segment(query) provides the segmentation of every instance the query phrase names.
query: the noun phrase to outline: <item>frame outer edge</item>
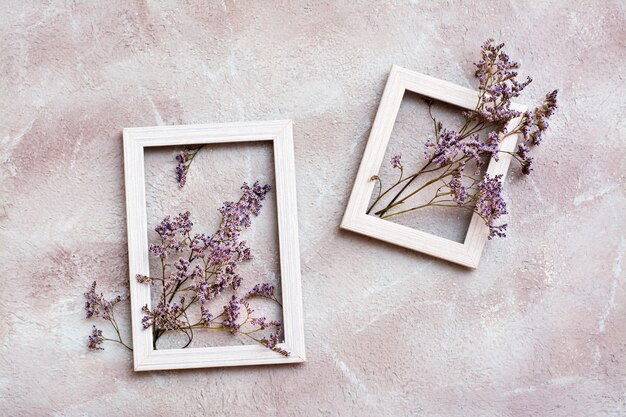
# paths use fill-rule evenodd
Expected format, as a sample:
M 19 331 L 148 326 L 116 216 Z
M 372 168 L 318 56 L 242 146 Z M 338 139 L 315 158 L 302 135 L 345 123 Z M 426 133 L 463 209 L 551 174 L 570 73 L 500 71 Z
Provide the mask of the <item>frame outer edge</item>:
M 358 233 L 472 268 L 477 268 L 488 236 L 488 229 L 478 214 L 473 213 L 463 244 L 465 250 L 447 248 L 439 242 L 439 236 L 422 237 L 421 244 L 410 243 L 407 236 L 395 237 L 386 235 L 385 224 L 381 225 L 373 235 L 365 225 L 367 205 L 374 186 L 367 183 L 367 177 L 380 169 L 405 91 L 409 91 L 466 109 L 471 109 L 480 95 L 477 91 L 426 75 L 393 65 L 390 72 L 372 127 L 340 227 L 343 229 Z M 487 173 L 491 175 L 502 174 L 504 181 L 512 156 L 503 153 L 496 162 L 493 157 L 489 162 Z M 517 142 L 518 134 L 504 139 L 499 149 L 513 151 Z M 511 108 L 521 112 L 526 111 L 526 106 L 512 103 Z M 517 123 L 519 118 L 511 120 L 509 125 Z M 399 102 L 393 101 L 399 94 Z
M 274 120 L 268 121 L 202 125 L 123 128 L 124 167 L 128 242 L 129 250 L 129 271 L 131 302 L 131 325 L 133 340 L 133 365 L 135 371 L 157 370 L 296 363 L 306 361 L 305 349 L 298 236 L 298 224 L 294 148 L 293 143 L 293 124 L 291 120 Z M 250 135 L 250 141 L 270 141 L 274 148 L 274 165 L 277 195 L 277 219 L 279 227 L 278 235 L 281 260 L 281 281 L 283 288 L 283 319 L 285 323 L 285 342 L 278 344 L 293 353 L 289 358 L 264 348 L 224 353 L 206 351 L 180 357 L 174 355 L 157 355 L 152 348 L 152 333 L 144 331 L 136 317 L 141 316 L 141 306 L 147 301 L 150 306 L 150 288 L 140 286 L 134 278 L 134 273 L 148 273 L 148 244 L 145 196 L 144 149 L 150 146 L 150 138 L 153 134 L 158 137 L 166 136 L 171 129 L 173 136 L 180 138 L 189 135 L 197 135 L 199 130 L 207 129 L 207 140 L 201 143 L 224 143 L 219 138 L 221 132 L 230 135 L 239 128 L 246 135 Z M 168 146 L 178 144 L 181 140 L 173 140 Z M 240 135 L 235 142 L 242 142 Z M 287 321 L 291 330 L 287 331 Z

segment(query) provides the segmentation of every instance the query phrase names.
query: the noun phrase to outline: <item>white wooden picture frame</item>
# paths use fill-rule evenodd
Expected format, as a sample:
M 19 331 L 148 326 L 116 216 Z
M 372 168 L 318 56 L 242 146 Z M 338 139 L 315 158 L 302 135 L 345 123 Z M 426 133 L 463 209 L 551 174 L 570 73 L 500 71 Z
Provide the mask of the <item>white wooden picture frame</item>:
M 295 173 L 292 131 L 292 122 L 288 120 L 218 124 L 125 128 L 123 132 L 128 234 L 131 310 L 134 365 L 135 371 L 289 363 L 305 362 L 305 355 L 298 234 Z M 154 350 L 152 332 L 141 327 L 142 305 L 151 305 L 150 286 L 137 282 L 136 274 L 149 275 L 149 264 L 144 163 L 144 149 L 150 147 L 192 145 L 200 144 L 249 142 L 268 141 L 273 144 L 275 176 L 283 315 L 284 342 L 276 346 L 291 352 L 288 357 L 260 345 L 250 345 Z
M 407 90 L 432 99 L 470 110 L 475 108 L 479 95 L 476 91 L 394 65 L 391 69 L 370 134 L 347 207 L 341 224 L 341 228 L 434 256 L 472 268 L 477 267 L 486 241 L 490 231 L 478 214 L 473 214 L 464 242 L 461 243 L 365 214 L 376 182 L 370 179 L 379 172 L 392 132 L 404 94 Z M 512 156 L 501 152 L 497 161 L 492 158 L 489 163 L 487 173 L 492 176 L 501 174 L 505 178 Z M 500 149 L 504 151 L 514 151 L 519 135 L 511 135 L 501 142 Z M 513 109 L 524 112 L 527 107 L 519 105 L 511 105 Z M 519 121 L 519 117 L 510 122 L 509 126 L 515 126 Z

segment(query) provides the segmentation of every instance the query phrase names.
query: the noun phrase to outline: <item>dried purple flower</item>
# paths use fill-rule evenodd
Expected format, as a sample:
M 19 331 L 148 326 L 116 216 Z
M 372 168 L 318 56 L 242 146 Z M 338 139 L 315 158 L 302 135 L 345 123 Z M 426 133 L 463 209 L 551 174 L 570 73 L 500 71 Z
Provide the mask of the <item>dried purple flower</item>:
M 262 284 L 257 284 L 243 297 L 246 299 L 252 298 L 256 296 L 260 296 L 270 298 L 274 297 L 274 286 L 268 283 L 264 283 Z
M 189 154 L 187 148 L 182 149 L 176 157 L 178 164 L 176 168 L 176 179 L 181 189 L 186 183 L 186 178 L 187 166 Z
M 205 325 L 209 324 L 213 318 L 213 316 L 207 308 L 203 305 L 202 304 L 200 308 L 201 310 L 201 323 Z
M 532 147 L 539 144 L 557 107 L 557 90 L 547 94 L 542 104 L 532 111 L 521 113 L 513 108 L 512 100 L 520 95 L 533 80 L 528 76 L 523 82 L 518 80 L 518 63 L 510 59 L 504 50 L 504 44 L 496 44 L 493 39 L 488 39 L 481 47 L 481 59 L 475 65 L 479 93 L 475 109 L 463 111 L 464 124 L 456 130 L 446 128 L 432 115 L 432 100 L 427 100 L 429 115 L 433 121 L 434 137 L 426 142 L 425 164 L 411 175 L 403 175 L 384 190 L 382 186 L 383 181 L 374 176 L 379 182 L 378 194 L 366 211 L 382 218 L 387 218 L 430 206 L 457 207 L 475 211 L 482 216 L 490 231 L 489 238 L 505 236 L 507 224 L 495 225 L 496 220 L 506 213 L 506 205 L 501 194 L 501 177 L 485 177 L 481 179 L 483 168 L 489 159 L 497 160 L 500 152 L 507 153 L 520 162 L 522 173 L 528 175 L 532 171 L 533 159 L 529 154 Z M 500 143 L 508 136 L 522 134 L 523 139 L 513 152 L 500 150 Z M 408 204 L 418 193 L 433 191 L 432 185 L 439 185 L 431 199 L 424 204 Z M 465 175 L 463 171 L 471 166 L 474 175 Z M 515 119 L 520 122 L 512 128 L 508 123 Z M 422 183 L 418 179 L 423 174 L 430 175 Z M 392 166 L 396 167 L 400 160 L 392 160 Z M 385 207 L 377 208 L 384 201 Z
M 84 293 L 86 300 L 85 306 L 86 314 L 86 319 L 96 315 L 100 314 L 99 308 L 101 301 L 101 296 L 95 293 L 97 284 L 95 280 L 91 286 L 88 292 Z
M 543 133 L 548 129 L 549 125 L 548 120 L 555 114 L 557 107 L 557 100 L 558 90 L 555 90 L 547 94 L 542 104 L 533 110 L 532 120 L 533 124 L 531 133 L 530 131 L 524 138 L 533 145 L 539 145 L 541 142 Z
M 102 331 L 96 328 L 95 324 L 93 327 L 92 325 L 92 331 L 91 335 L 88 336 L 88 348 L 94 350 L 102 350 L 104 349 L 100 346 L 104 342 L 104 338 L 102 335 Z
M 463 184 L 463 177 L 464 169 L 465 165 L 461 165 L 454 173 L 448 185 L 450 189 L 451 196 L 453 201 L 460 207 L 466 204 L 470 197 L 465 186 Z
M 91 286 L 88 292 L 84 293 L 86 300 L 85 306 L 86 318 L 89 318 L 101 315 L 102 319 L 108 320 L 111 318 L 112 310 L 115 305 L 121 301 L 121 296 L 117 296 L 110 300 L 106 300 L 102 294 L 96 294 L 96 281 L 94 281 Z
M 186 242 L 189 237 L 189 233 L 194 225 L 190 219 L 190 212 L 186 211 L 173 218 L 167 215 L 155 229 L 161 239 L 161 245 L 149 244 L 149 251 L 163 259 L 167 258 L 170 253 L 182 251 L 187 244 Z
M 401 156 L 400 154 L 396 154 L 392 156 L 390 161 L 392 168 L 398 168 L 398 169 L 402 167 L 401 160 Z
M 466 138 L 461 138 L 457 132 L 443 128 L 440 132 L 438 142 L 427 141 L 425 146 L 433 150 L 426 153 L 427 159 L 431 160 L 440 167 L 463 161 L 465 159 L 471 159 L 475 161 L 478 166 L 483 165 L 486 158 L 496 154 L 498 150 L 498 143 L 493 136 L 489 136 L 490 140 L 487 144 L 481 141 L 477 133 Z M 497 132 L 495 137 L 497 140 Z
M 246 182 L 241 188 L 244 192 L 239 201 L 235 203 L 231 202 L 226 202 L 218 211 L 222 214 L 223 218 L 220 228 L 216 234 L 223 240 L 231 240 L 238 237 L 240 231 L 251 226 L 251 216 L 257 216 L 262 206 L 261 203 L 270 189 L 269 185 L 261 186 L 257 180 L 251 188 Z
M 502 175 L 497 175 L 493 178 L 486 174 L 482 181 L 478 185 L 478 199 L 476 203 L 475 210 L 483 219 L 489 228 L 490 232 L 489 239 L 496 237 L 505 237 L 506 224 L 500 225 L 496 225 L 493 223 L 503 215 L 508 215 L 506 203 L 502 196 Z
M 481 118 L 489 122 L 497 122 L 504 126 L 512 119 L 519 116 L 519 112 L 510 108 L 512 98 L 519 96 L 526 86 L 533 82 L 529 76 L 523 83 L 516 80 L 518 74 L 515 70 L 519 68 L 519 63 L 510 60 L 509 56 L 503 51 L 504 44 L 494 44 L 494 39 L 488 39 L 482 46 L 481 52 L 482 58 L 476 65 L 476 76 L 479 80 L 479 90 L 481 94 L 481 102 L 477 111 Z
M 264 330 L 270 327 L 274 326 L 278 327 L 282 326 L 281 322 L 276 320 L 273 320 L 269 321 L 264 317 L 261 317 L 257 318 L 253 318 L 250 323 L 255 326 L 258 326 L 260 330 Z
M 89 341 L 88 346 L 92 349 L 101 349 L 100 344 L 105 340 L 112 340 L 119 343 L 128 349 L 132 350 L 128 345 L 123 342 L 118 325 L 115 319 L 113 312 L 115 305 L 122 301 L 122 296 L 117 296 L 110 300 L 105 299 L 102 293 L 96 293 L 96 281 L 94 281 L 91 286 L 88 292 L 84 293 L 86 300 L 85 306 L 86 318 L 100 318 L 109 322 L 116 332 L 117 336 L 117 340 L 113 339 L 104 339 L 102 336 L 102 331 L 93 326 L 92 333 L 89 337 Z
M 175 170 L 177 183 L 181 189 L 185 186 L 187 178 L 187 174 L 192 161 L 197 153 L 203 146 L 203 145 L 192 149 L 188 148 L 184 148 L 176 155 L 176 159 L 178 163 Z
M 150 310 L 147 305 L 142 307 L 142 311 L 146 314 L 142 320 L 142 324 L 145 329 L 154 325 L 161 329 L 168 330 L 177 330 L 187 325 L 179 318 L 183 313 L 183 306 L 173 302 L 172 304 L 160 302 L 157 306 Z M 181 303 L 182 304 L 184 302 L 184 298 Z
M 274 351 L 279 353 L 285 356 L 290 356 L 289 352 L 277 346 L 280 342 L 282 338 L 282 326 L 278 324 L 276 331 L 267 338 L 260 339 L 262 343 L 266 346 Z
M 193 224 L 190 212 L 184 212 L 173 218 L 167 215 L 155 229 L 162 243 L 150 247 L 152 253 L 161 259 L 171 258 L 173 253 L 178 254 L 175 262 L 163 263 L 163 278 L 137 277 L 140 282 L 151 283 L 161 281 L 163 289 L 156 307 L 150 309 L 147 305 L 143 307 L 144 316 L 141 322 L 144 328 L 152 328 L 155 348 L 156 342 L 163 333 L 170 331 L 180 331 L 188 337 L 187 348 L 193 339 L 193 329 L 202 328 L 226 330 L 233 334 L 241 333 L 277 351 L 272 341 L 279 336 L 269 336 L 266 343 L 249 334 L 272 327 L 281 327 L 280 321 L 269 321 L 264 318 L 255 318 L 249 299 L 257 296 L 266 297 L 278 302 L 274 297 L 274 287 L 266 283 L 257 285 L 241 298 L 236 293 L 244 280 L 238 272 L 238 264 L 252 258 L 251 251 L 245 241 L 239 240 L 240 233 L 251 225 L 252 217 L 257 216 L 270 187 L 256 182 L 251 186 L 244 182 L 242 197 L 236 202 L 226 202 L 219 210 L 222 220 L 218 229 L 213 235 L 191 234 Z M 216 317 L 210 311 L 210 303 L 218 299 L 229 292 L 229 298 L 222 308 L 222 313 Z M 191 316 L 199 319 L 196 323 L 190 322 L 187 310 L 193 306 L 200 310 Z M 178 303 L 173 302 L 175 295 L 191 294 L 188 304 L 182 297 Z M 255 329 L 248 333 L 250 325 Z
M 241 309 L 240 301 L 234 294 L 228 303 L 224 307 L 224 313 L 226 317 L 223 321 L 223 326 L 230 329 L 231 333 L 236 332 L 240 328 L 240 324 L 238 324 L 237 320 L 240 314 L 240 307 Z

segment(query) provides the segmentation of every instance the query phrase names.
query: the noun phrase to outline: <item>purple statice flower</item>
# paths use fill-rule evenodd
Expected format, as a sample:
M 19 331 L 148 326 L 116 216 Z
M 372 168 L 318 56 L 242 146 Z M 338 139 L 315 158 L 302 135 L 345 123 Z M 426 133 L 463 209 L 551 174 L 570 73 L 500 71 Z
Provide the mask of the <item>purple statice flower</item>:
M 523 138 L 523 142 L 518 143 L 517 149 L 513 156 L 520 162 L 523 174 L 527 175 L 531 174 L 533 158 L 529 156 L 530 148 L 539 145 L 541 142 L 543 133 L 549 128 L 548 119 L 553 116 L 557 108 L 557 97 L 558 91 L 555 90 L 547 94 L 542 104 L 532 111 L 528 111 L 523 114 L 518 130 L 521 134 Z
M 89 291 L 84 294 L 86 301 L 85 306 L 86 314 L 86 318 L 90 318 L 96 316 L 100 314 L 99 308 L 101 304 L 102 296 L 96 293 L 96 286 L 98 282 L 94 281 L 91 286 Z
M 178 183 L 180 188 L 183 188 L 186 183 L 186 173 L 184 167 L 180 164 L 175 168 L 177 184 Z
M 210 243 L 210 239 L 204 234 L 195 234 L 190 243 L 189 246 L 192 252 L 191 260 L 204 258 L 206 256 L 206 252 L 209 247 Z
M 200 307 L 201 319 L 201 323 L 205 325 L 209 325 L 211 321 L 214 317 L 213 316 L 208 309 L 202 304 Z
M 162 259 L 164 259 L 167 257 L 167 253 L 162 245 L 156 245 L 151 243 L 149 246 L 149 252 L 153 253 L 156 256 Z
M 104 337 L 102 335 L 102 331 L 98 329 L 94 324 L 92 327 L 92 331 L 91 335 L 88 336 L 88 343 L 87 345 L 89 349 L 96 350 L 104 350 L 101 346 L 104 341 Z
M 489 228 L 489 239 L 496 237 L 506 237 L 505 233 L 507 226 L 506 224 L 498 225 L 494 223 L 502 216 L 508 214 L 506 203 L 502 196 L 502 175 L 497 175 L 491 178 L 487 173 L 482 181 L 478 185 L 478 199 L 474 209 L 483 219 Z
M 112 310 L 115 305 L 121 301 L 121 296 L 117 296 L 110 300 L 105 299 L 102 293 L 96 293 L 96 281 L 94 281 L 91 286 L 89 291 L 84 294 L 86 301 L 85 306 L 86 318 L 90 318 L 96 316 L 100 316 L 106 320 L 110 320 L 112 314 Z
M 244 192 L 238 202 L 225 202 L 223 206 L 218 210 L 223 218 L 220 228 L 216 234 L 219 240 L 231 240 L 239 236 L 240 231 L 251 226 L 251 217 L 258 215 L 262 206 L 261 202 L 264 200 L 267 193 L 270 189 L 270 185 L 261 186 L 257 180 L 251 187 L 245 181 L 241 188 Z
M 438 166 L 442 166 L 451 163 L 458 154 L 458 150 L 457 146 L 461 139 L 459 137 L 458 133 L 452 130 L 444 129 L 439 132 L 437 143 L 429 140 L 425 143 L 425 147 L 433 149 L 430 151 L 426 150 L 425 155 L 426 159 L 433 160 Z
M 289 352 L 277 346 L 282 340 L 282 325 L 278 324 L 275 332 L 269 335 L 269 337 L 261 339 L 261 343 L 262 343 L 267 347 L 276 352 L 280 353 L 285 356 L 290 356 Z
M 260 296 L 270 298 L 274 297 L 274 291 L 275 287 L 267 282 L 262 284 L 257 284 L 243 297 L 246 299 L 252 298 L 256 296 Z
M 226 289 L 230 288 L 235 291 L 239 288 L 243 279 L 236 271 L 235 266 L 228 265 L 214 274 L 214 282 L 209 282 L 208 277 L 198 276 L 198 277 L 192 287 L 196 292 L 198 299 L 202 305 L 211 300 L 220 296 Z
M 176 172 L 176 179 L 178 184 L 180 188 L 183 188 L 186 183 L 186 174 L 188 169 L 189 155 L 189 151 L 186 147 L 177 154 L 176 159 L 178 162 L 175 172 Z
M 534 109 L 531 120 L 532 126 L 531 128 L 526 130 L 526 133 L 523 138 L 532 145 L 539 145 L 541 142 L 543 133 L 548 129 L 549 125 L 548 121 L 554 114 L 558 107 L 557 100 L 558 90 L 555 90 L 547 94 L 542 104 L 535 109 Z
M 479 135 L 477 134 L 463 140 L 460 144 L 460 153 L 464 156 L 468 156 L 477 163 L 477 172 L 479 172 L 479 168 L 484 164 L 486 159 L 493 156 L 497 161 L 497 155 L 499 148 L 499 144 L 497 140 L 493 142 L 491 134 L 489 137 L 489 141 L 486 143 L 479 139 Z
M 479 81 L 479 90 L 481 94 L 481 102 L 477 111 L 481 118 L 488 122 L 496 122 L 502 125 L 506 125 L 512 119 L 519 116 L 521 113 L 510 108 L 512 99 L 520 95 L 524 88 L 533 81 L 529 76 L 523 83 L 517 80 L 519 64 L 510 60 L 509 56 L 503 51 L 504 44 L 494 44 L 494 39 L 488 39 L 482 46 L 481 51 L 482 59 L 475 65 L 477 70 L 475 74 Z
M 181 252 L 187 245 L 187 239 L 192 228 L 193 224 L 190 218 L 191 215 L 189 211 L 186 211 L 173 218 L 166 216 L 155 229 L 161 240 L 161 245 L 150 244 L 149 249 L 151 253 L 164 259 L 172 252 Z
M 268 320 L 264 317 L 259 317 L 257 318 L 253 318 L 250 322 L 251 325 L 256 326 L 261 330 L 264 330 L 270 327 L 274 326 L 278 327 L 282 326 L 281 322 L 277 320 Z
M 426 152 L 426 158 L 436 163 L 439 167 L 457 162 L 466 157 L 475 161 L 478 167 L 482 166 L 486 158 L 490 157 L 498 153 L 498 142 L 493 136 L 489 136 L 489 141 L 486 143 L 481 140 L 478 133 L 462 139 L 457 132 L 443 128 L 439 133 L 439 138 L 437 142 L 427 141 L 425 146 L 431 150 Z
M 396 154 L 392 156 L 390 161 L 392 168 L 401 168 L 402 164 L 401 163 L 401 154 Z
M 197 145 L 199 146 L 186 147 L 180 150 L 176 155 L 176 160 L 178 163 L 175 170 L 177 183 L 181 189 L 185 186 L 189 169 L 192 162 L 196 155 L 199 151 L 204 145 Z
M 467 203 L 470 198 L 468 194 L 467 190 L 463 183 L 463 177 L 465 165 L 461 164 L 459 168 L 455 170 L 450 181 L 448 185 L 450 189 L 451 196 L 453 201 L 460 207 Z
M 237 321 L 238 317 L 240 316 L 241 304 L 240 300 L 234 294 L 228 303 L 223 307 L 226 318 L 224 319 L 222 323 L 224 327 L 230 329 L 231 333 L 235 332 L 239 329 L 241 325 Z
M 273 298 L 274 286 L 260 283 L 242 297 L 237 294 L 244 279 L 238 272 L 239 264 L 253 257 L 246 242 L 240 239 L 241 232 L 251 226 L 252 218 L 260 213 L 262 203 L 270 189 L 269 185 L 261 185 L 257 180 L 253 185 L 243 184 L 241 198 L 235 202 L 225 202 L 219 210 L 222 220 L 218 229 L 213 235 L 191 234 L 193 225 L 189 211 L 174 217 L 166 216 L 155 229 L 162 242 L 149 247 L 152 253 L 163 260 L 172 259 L 169 263 L 164 263 L 163 278 L 137 277 L 142 283 L 160 281 L 163 287 L 157 306 L 151 309 L 147 305 L 143 307 L 144 316 L 141 323 L 145 329 L 152 327 L 155 332 L 154 344 L 166 330 L 185 331 L 190 325 L 187 309 L 194 304 L 196 310 L 190 316 L 198 319 L 197 324 L 211 327 L 220 326 L 234 334 L 240 332 L 242 326 L 253 326 L 261 330 L 282 325 L 277 321 L 269 321 L 264 318 L 256 319 L 252 316 L 253 310 L 248 299 L 258 295 Z M 222 306 L 223 312 L 215 317 L 211 311 L 211 302 L 226 294 L 229 293 L 226 304 Z M 193 298 L 186 306 L 183 299 L 178 303 L 172 303 L 173 297 L 191 293 Z M 275 336 L 262 343 L 274 348 L 279 336 Z M 189 344 L 194 335 L 188 332 Z
M 532 170 L 531 165 L 532 167 L 533 158 L 529 156 L 529 148 L 523 143 L 519 143 L 515 155 L 521 164 L 522 170 L 522 174 L 529 175 Z
M 112 310 L 115 304 L 119 303 L 121 300 L 121 296 L 116 296 L 115 298 L 111 300 L 107 300 L 103 298 L 102 299 L 102 303 L 103 313 L 102 318 L 106 320 L 110 319 L 112 314 Z
M 182 304 L 184 304 L 184 298 L 181 298 L 180 304 L 174 303 L 165 303 L 162 299 L 157 306 L 150 310 L 147 305 L 142 307 L 142 312 L 146 314 L 142 319 L 142 326 L 146 329 L 154 325 L 160 329 L 169 330 L 177 330 L 185 326 L 185 323 L 179 318 L 184 312 Z
M 173 279 L 177 281 L 183 281 L 190 277 L 193 271 L 189 271 L 190 262 L 182 258 L 178 258 L 180 259 L 174 263 L 174 267 L 176 271 L 173 275 Z

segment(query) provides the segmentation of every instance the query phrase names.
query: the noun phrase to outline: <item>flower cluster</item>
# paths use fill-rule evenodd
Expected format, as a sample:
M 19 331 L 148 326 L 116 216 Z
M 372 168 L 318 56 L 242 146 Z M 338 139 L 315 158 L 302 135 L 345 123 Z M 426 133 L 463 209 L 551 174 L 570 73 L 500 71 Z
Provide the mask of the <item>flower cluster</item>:
M 289 356 L 289 352 L 283 349 L 278 346 L 282 337 L 282 325 L 277 325 L 276 331 L 270 335 L 266 338 L 262 338 L 260 341 L 261 343 L 272 350 L 277 352 L 285 356 Z
M 136 275 L 137 281 L 144 284 L 159 286 L 159 298 L 155 307 L 143 306 L 142 311 L 144 315 L 141 322 L 144 329 L 152 329 L 155 350 L 159 339 L 165 332 L 178 332 L 185 335 L 188 339 L 183 348 L 192 344 L 194 329 L 220 330 L 245 336 L 283 355 L 290 354 L 278 346 L 282 336 L 282 323 L 277 320 L 267 320 L 264 316 L 255 317 L 251 302 L 254 297 L 268 298 L 279 305 L 274 285 L 267 283 L 259 283 L 242 295 L 237 294 L 244 279 L 238 272 L 238 265 L 252 258 L 251 251 L 246 242 L 240 239 L 241 232 L 251 226 L 253 217 L 258 216 L 270 187 L 256 181 L 252 186 L 244 182 L 240 199 L 235 202 L 226 202 L 218 210 L 222 218 L 219 228 L 212 234 L 192 233 L 193 225 L 190 212 L 186 211 L 175 216 L 167 216 L 154 228 L 159 240 L 149 246 L 150 253 L 159 260 L 162 267 L 160 276 Z M 86 300 L 85 309 L 87 317 L 100 317 L 111 323 L 117 335 L 117 339 L 106 339 L 101 331 L 94 326 L 87 345 L 92 349 L 102 349 L 101 344 L 106 340 L 117 342 L 130 349 L 122 340 L 113 312 L 113 307 L 122 300 L 119 296 L 109 301 L 96 291 L 96 281 L 85 295 Z M 213 315 L 214 307 L 222 305 L 221 314 Z M 228 297 L 223 304 L 219 303 L 223 297 Z
M 441 130 L 436 142 L 429 140 L 425 143 L 426 148 L 430 150 L 425 151 L 425 158 L 431 161 L 439 167 L 452 164 L 459 160 L 464 161 L 473 160 L 478 168 L 483 165 L 486 159 L 492 156 L 497 155 L 499 142 L 497 135 L 489 137 L 487 142 L 482 141 L 477 133 L 467 137 L 462 137 L 459 133 L 445 128 Z
M 506 203 L 502 196 L 502 175 L 497 175 L 491 178 L 487 173 L 482 181 L 478 185 L 478 198 L 476 202 L 475 211 L 482 217 L 489 228 L 489 239 L 496 237 L 506 237 L 505 232 L 507 228 L 507 224 L 496 225 L 495 222 L 502 216 L 508 214 Z
M 188 171 L 193 160 L 198 152 L 204 145 L 200 145 L 192 148 L 184 148 L 178 152 L 176 156 L 176 160 L 178 163 L 175 169 L 176 176 L 176 180 L 180 188 L 182 188 L 186 185 Z
M 523 142 L 519 142 L 516 152 L 512 155 L 520 162 L 522 169 L 522 173 L 526 175 L 530 174 L 533 158 L 529 156 L 530 147 L 538 146 L 541 143 L 544 132 L 548 129 L 549 125 L 548 120 L 555 114 L 557 107 L 557 100 L 558 90 L 554 90 L 546 95 L 543 103 L 532 111 L 528 111 L 524 113 L 518 130 L 522 134 Z
M 519 64 L 510 60 L 509 56 L 503 51 L 504 43 L 494 44 L 494 39 L 489 39 L 482 45 L 481 60 L 475 64 L 476 68 L 475 76 L 479 79 L 479 91 L 481 95 L 481 102 L 477 110 L 480 117 L 487 122 L 497 122 L 504 126 L 511 120 L 519 116 L 521 112 L 511 109 L 511 99 L 519 96 L 526 86 L 533 82 L 530 77 L 520 83 L 517 79 Z
M 94 324 L 92 327 L 92 331 L 91 335 L 88 336 L 88 348 L 95 350 L 103 350 L 102 346 L 100 345 L 104 342 L 104 338 L 102 335 L 102 331 L 98 329 Z
M 174 303 L 166 303 L 161 300 L 157 306 L 150 310 L 147 305 L 142 307 L 142 312 L 146 314 L 142 319 L 142 325 L 144 329 L 146 329 L 152 326 L 156 326 L 164 330 L 177 330 L 182 328 L 186 324 L 178 318 L 183 315 L 184 311 L 182 305 L 184 302 L 184 297 L 181 297 L 180 304 Z
M 241 297 L 237 293 L 244 279 L 238 272 L 238 266 L 252 257 L 251 251 L 246 242 L 240 239 L 241 232 L 251 226 L 253 217 L 258 216 L 270 187 L 256 181 L 252 186 L 244 182 L 240 199 L 235 202 L 226 202 L 218 210 L 222 218 L 219 228 L 211 235 L 200 233 L 192 234 L 193 225 L 190 212 L 165 217 L 155 229 L 160 240 L 150 246 L 150 252 L 162 262 L 161 276 L 153 277 L 138 275 L 137 280 L 144 284 L 160 285 L 159 300 L 155 307 L 144 306 L 142 324 L 145 329 L 152 328 L 155 349 L 160 336 L 173 330 L 187 336 L 186 348 L 192 342 L 194 329 L 202 329 L 227 331 L 233 334 L 241 334 L 283 354 L 288 354 L 277 347 L 280 338 L 282 326 L 279 321 L 268 321 L 263 317 L 255 317 L 251 302 L 253 297 L 263 297 L 276 301 L 274 286 L 267 283 L 259 283 Z M 258 338 L 258 334 L 270 327 L 278 330 L 264 338 Z M 213 315 L 215 304 L 222 306 L 221 314 Z
M 117 335 L 117 339 L 105 339 L 102 334 L 102 331 L 93 326 L 92 332 L 88 337 L 88 348 L 96 350 L 102 350 L 101 344 L 106 340 L 111 340 L 118 343 L 131 350 L 133 350 L 123 342 L 114 313 L 114 307 L 122 300 L 122 296 L 117 296 L 111 299 L 107 300 L 102 293 L 97 293 L 96 288 L 97 284 L 94 280 L 88 292 L 84 293 L 86 301 L 85 307 L 86 318 L 100 318 L 110 323 Z
M 182 149 L 176 157 L 178 164 L 175 171 L 176 173 L 176 178 L 177 182 L 182 189 L 186 183 L 186 176 L 188 168 L 189 158 L 189 153 L 187 149 Z
M 181 237 L 185 237 L 191 230 L 194 224 L 189 220 L 190 212 L 188 211 L 175 216 L 173 219 L 167 215 L 155 229 L 161 240 L 161 244 L 149 244 L 149 251 L 162 259 L 167 258 L 170 254 L 183 251 L 184 246 L 184 242 Z
M 105 299 L 102 293 L 98 294 L 96 291 L 96 281 L 94 281 L 91 286 L 88 292 L 84 293 L 86 300 L 85 304 L 86 318 L 90 318 L 96 316 L 100 316 L 106 320 L 110 320 L 112 316 L 114 306 L 121 301 L 121 296 L 117 296 L 110 300 Z
M 512 152 L 506 152 L 519 162 L 523 174 L 531 174 L 533 159 L 530 154 L 533 147 L 539 145 L 557 108 L 557 90 L 548 93 L 543 102 L 535 109 L 522 113 L 515 109 L 512 101 L 533 81 L 528 77 L 522 81 L 518 80 L 518 63 L 510 59 L 504 49 L 504 44 L 497 44 L 490 38 L 481 47 L 481 59 L 475 64 L 478 83 L 478 99 L 474 111 L 464 111 L 464 124 L 458 129 L 448 129 L 432 115 L 432 101 L 427 99 L 429 114 L 433 121 L 434 137 L 425 143 L 425 164 L 413 174 L 406 176 L 403 168 L 398 180 L 383 191 L 381 179 L 376 175 L 371 178 L 379 183 L 378 196 L 366 211 L 384 219 L 426 207 L 455 207 L 473 211 L 482 217 L 489 229 L 489 238 L 505 236 L 507 224 L 497 224 L 500 217 L 507 213 L 505 201 L 502 196 L 502 185 L 501 176 L 491 177 L 487 175 L 481 178 L 485 164 L 492 159 L 497 161 L 501 153 L 500 144 L 505 138 L 515 135 L 523 137 Z M 438 185 L 433 197 L 425 204 L 411 206 L 407 204 L 419 193 L 434 189 L 429 185 Z M 392 168 L 401 168 L 399 153 L 390 160 Z M 421 174 L 431 173 L 429 178 L 420 183 Z
M 464 173 L 465 165 L 461 165 L 453 174 L 451 179 L 448 185 L 453 202 L 457 204 L 457 206 L 462 207 L 467 203 L 470 198 L 470 196 L 463 182 L 463 177 Z
M 391 159 L 391 164 L 392 168 L 400 168 L 401 166 L 401 155 L 399 154 L 395 154 L 397 155 L 393 155 Z

